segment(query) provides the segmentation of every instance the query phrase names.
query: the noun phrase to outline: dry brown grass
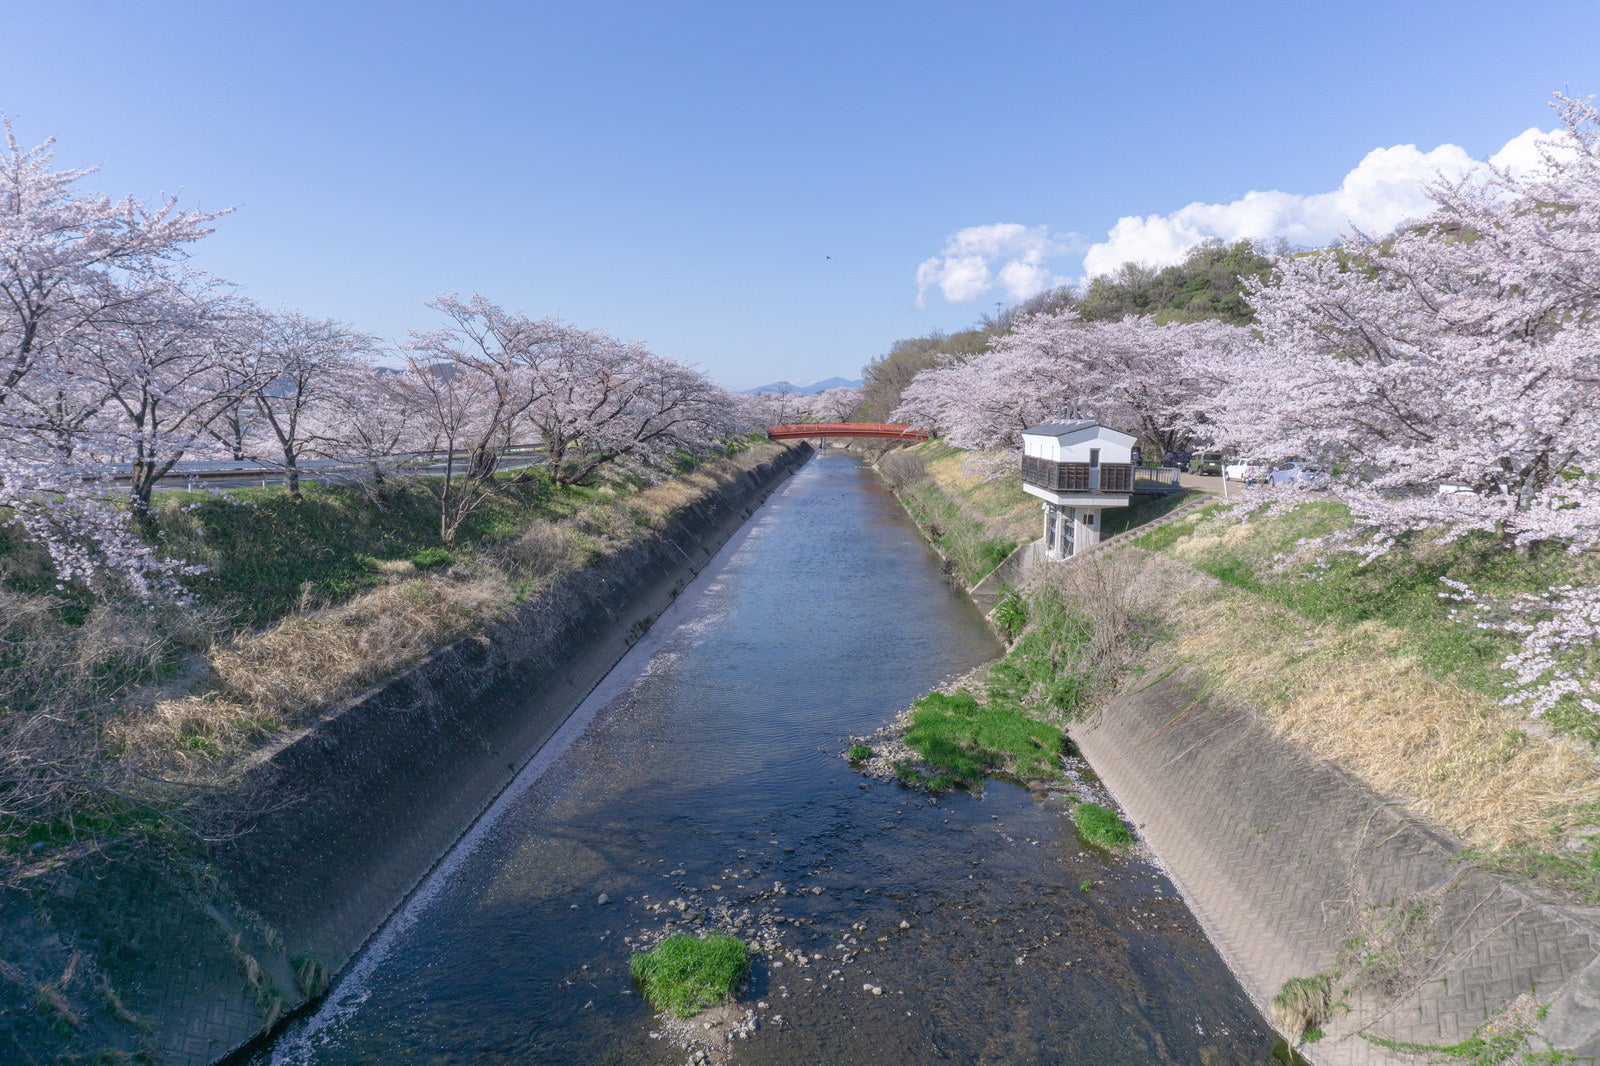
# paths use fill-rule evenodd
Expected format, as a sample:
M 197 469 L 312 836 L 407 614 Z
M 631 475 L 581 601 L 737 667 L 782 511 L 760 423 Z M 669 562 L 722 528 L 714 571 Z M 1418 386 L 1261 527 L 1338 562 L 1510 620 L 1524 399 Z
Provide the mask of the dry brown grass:
M 1007 538 L 1024 544 L 1041 536 L 1038 500 L 1021 492 L 1016 481 L 1014 461 L 1007 453 L 975 453 L 946 449 L 941 445 L 925 445 L 913 451 L 928 450 L 927 471 L 964 510 L 981 521 L 988 536 Z M 938 455 L 937 450 L 948 450 L 948 454 Z
M 1547 846 L 1570 808 L 1600 798 L 1600 776 L 1593 755 L 1571 739 L 1534 735 L 1516 712 L 1483 695 L 1427 676 L 1403 652 L 1401 634 L 1375 621 L 1348 628 L 1314 624 L 1263 598 L 1230 588 L 1163 558 L 1146 556 L 1135 580 L 1139 601 L 1158 614 L 1177 657 L 1196 664 L 1224 697 L 1250 705 L 1275 729 L 1352 771 L 1382 794 L 1400 800 L 1474 844 L 1491 848 L 1535 843 Z M 1248 527 L 1234 525 L 1212 534 L 1224 538 L 1247 539 Z
M 617 542 L 639 531 L 641 520 L 660 527 L 676 512 L 779 453 L 779 445 L 758 445 L 732 458 L 709 464 L 687 477 L 650 486 L 638 492 L 601 491 L 563 525 L 540 524 L 503 543 L 456 564 L 443 573 L 422 573 L 406 562 L 384 567 L 388 583 L 335 606 L 303 610 L 261 631 L 237 634 L 213 644 L 205 655 L 209 668 L 206 690 L 147 700 L 147 708 L 110 726 L 111 742 L 126 764 L 180 778 L 208 781 L 314 719 L 317 714 L 445 645 L 505 615 L 515 603 L 582 562 L 595 543 Z
M 81 821 L 107 804 L 124 805 L 145 787 L 106 757 L 104 728 L 121 720 L 129 691 L 164 669 L 188 647 L 202 621 L 194 615 L 154 605 L 113 601 L 96 604 L 79 625 L 66 622 L 54 597 L 0 589 L 0 835 L 26 834 L 31 826 L 53 826 L 75 832 Z
M 223 691 L 258 706 L 272 707 L 291 721 L 296 708 L 323 706 L 355 687 L 391 672 L 499 614 L 511 598 L 503 580 L 493 572 L 469 577 L 422 575 L 375 589 L 337 607 L 307 615 L 290 617 L 264 632 L 246 636 L 215 649 L 209 657 Z
M 214 684 L 210 691 L 159 700 L 148 711 L 118 724 L 113 731 L 126 759 L 169 772 L 199 772 L 243 754 L 271 734 L 302 725 L 316 713 L 501 614 L 513 599 L 500 574 L 491 571 L 478 574 L 417 575 L 399 580 L 327 609 L 293 616 L 259 633 L 243 634 L 213 646 L 207 654 Z
M 513 577 L 526 581 L 536 582 L 568 569 L 577 564 L 583 549 L 583 542 L 581 537 L 561 526 L 541 524 L 530 528 L 517 537 L 497 546 L 493 554 L 497 564 Z
M 634 510 L 642 516 L 652 528 L 660 528 L 678 511 L 726 485 L 772 459 L 786 450 L 784 446 L 771 443 L 759 443 L 733 456 L 707 464 L 686 475 L 648 486 L 633 496 L 630 502 Z
M 1129 553 L 1101 552 L 1081 558 L 1069 565 L 1036 565 L 1023 576 L 1022 585 L 1029 589 L 1053 589 L 1090 623 L 1092 637 L 1079 662 L 1088 675 L 1112 683 L 1139 652 L 1132 639 L 1135 630 L 1147 627 L 1152 608 L 1143 593 L 1139 560 Z

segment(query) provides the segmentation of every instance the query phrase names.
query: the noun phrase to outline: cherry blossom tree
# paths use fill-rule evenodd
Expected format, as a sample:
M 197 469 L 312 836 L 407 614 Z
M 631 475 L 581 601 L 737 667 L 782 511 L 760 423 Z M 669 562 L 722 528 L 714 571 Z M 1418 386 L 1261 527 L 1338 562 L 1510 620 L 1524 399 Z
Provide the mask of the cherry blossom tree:
M 934 430 L 955 446 L 972 449 L 1020 451 L 1022 430 L 1057 416 L 1064 404 L 1085 406 L 1103 421 L 1137 433 L 1166 451 L 1184 444 L 1217 386 L 1209 367 L 1250 342 L 1246 330 L 1218 322 L 1159 325 L 1149 318 L 1129 317 L 1117 322 L 1085 323 L 1071 309 L 1025 317 L 978 355 L 946 356 L 938 366 L 920 373 L 905 390 L 893 418 Z
M 1341 493 L 1360 517 L 1385 536 L 1432 526 L 1496 531 L 1510 542 L 1592 543 L 1600 516 L 1595 467 L 1600 438 L 1600 342 L 1593 328 L 1600 269 L 1590 262 L 1600 244 L 1600 148 L 1589 106 L 1562 101 L 1567 136 L 1547 149 L 1545 171 L 1530 179 L 1490 170 L 1433 188 L 1435 216 L 1383 241 L 1357 233 L 1332 251 L 1284 259 L 1274 284 L 1254 284 L 1251 296 L 1263 343 L 1238 349 L 1210 414 L 1220 443 L 1269 458 L 1315 457 L 1341 468 Z
M 369 484 L 380 497 L 390 484 L 405 471 L 403 460 L 407 453 L 434 451 L 440 446 L 420 408 L 424 393 L 411 382 L 405 371 L 377 366 L 371 356 L 359 356 L 332 367 L 324 401 L 308 413 L 313 423 L 308 438 L 312 450 L 321 457 L 358 464 L 367 472 L 362 484 Z
M 768 426 L 789 424 L 799 421 L 804 415 L 803 403 L 805 399 L 797 390 L 775 390 L 755 394 L 753 400 L 759 406 L 761 423 Z
M 474 477 L 462 466 L 471 464 L 461 456 L 484 441 L 484 413 L 496 404 L 496 389 L 489 375 L 461 370 L 460 364 L 448 359 L 432 359 L 425 355 L 408 355 L 406 371 L 398 385 L 411 395 L 411 406 L 437 440 L 444 466 L 442 477 L 427 480 L 439 501 L 441 542 L 452 544 L 465 519 L 491 497 L 493 490 L 493 479 Z
M 842 387 L 826 390 L 800 399 L 800 405 L 806 417 L 825 422 L 847 422 L 859 407 L 862 399 L 862 390 L 858 388 Z
M 147 516 L 155 484 L 204 438 L 210 425 L 239 397 L 229 390 L 237 383 L 218 371 L 236 360 L 245 343 L 234 306 L 210 279 L 193 275 L 173 279 L 159 275 L 147 281 L 143 290 L 107 314 L 94 334 L 76 347 L 74 372 L 95 383 L 106 395 L 106 417 L 95 431 L 105 450 L 127 456 L 131 465 L 129 502 L 135 516 Z
M 1549 544 L 1580 550 L 1600 543 L 1600 211 L 1600 119 L 1590 101 L 1556 97 L 1563 130 L 1543 145 L 1541 166 L 1524 175 L 1488 167 L 1431 187 L 1433 216 L 1383 240 L 1356 232 L 1333 250 L 1280 260 L 1277 280 L 1250 286 L 1263 344 L 1237 350 L 1210 416 L 1218 441 L 1267 457 L 1314 457 L 1337 465 L 1336 490 L 1371 536 L 1361 544 L 1370 559 L 1410 532 L 1441 529 L 1450 537 L 1476 530 L 1494 533 L 1508 547 Z M 1516 675 L 1514 700 L 1541 714 L 1563 698 L 1600 712 L 1596 679 L 1575 668 L 1588 657 L 1600 612 L 1600 588 L 1572 587 L 1509 604 L 1477 604 L 1492 624 L 1518 636 L 1524 647 L 1505 664 Z
M 546 390 L 528 408 L 527 418 L 545 452 L 547 469 L 558 485 L 580 482 L 611 462 L 627 458 L 648 471 L 677 453 L 701 454 L 742 426 L 738 401 L 698 371 L 661 356 L 636 343 L 620 341 L 601 332 L 566 327 L 556 357 L 545 367 Z
M 63 348 L 80 331 L 96 329 L 106 312 L 122 304 L 139 289 L 115 283 L 120 276 L 144 274 L 183 258 L 186 246 L 210 233 L 209 223 L 227 212 L 178 212 L 175 197 L 154 209 L 130 197 L 116 202 L 101 194 L 78 193 L 73 187 L 96 169 L 52 170 L 53 138 L 32 149 L 22 150 L 9 119 L 0 118 L 8 143 L 0 158 L 0 309 L 0 405 L 6 404 L 14 388 L 31 374 L 48 372 Z
M 480 482 L 492 477 L 499 455 L 512 444 L 518 422 L 536 400 L 547 396 L 551 384 L 543 368 L 559 356 L 564 336 L 560 324 L 551 319 L 533 320 L 520 313 L 507 312 L 478 293 L 465 302 L 450 293 L 440 295 L 427 306 L 443 314 L 450 324 L 443 328 L 413 333 L 408 349 L 442 373 L 457 374 L 473 379 L 470 391 L 478 397 L 471 421 L 456 427 L 460 443 L 469 453 L 468 476 Z
M 250 367 L 254 372 L 248 397 L 270 434 L 285 474 L 285 484 L 290 497 L 300 498 L 299 461 L 315 444 L 315 417 L 319 408 L 332 403 L 354 364 L 376 346 L 374 339 L 332 319 L 311 319 L 294 311 L 260 312 L 252 316 Z
M 240 359 L 225 362 L 215 371 L 222 384 L 221 392 L 228 397 L 217 417 L 207 427 L 206 434 L 228 460 L 243 461 L 251 458 L 260 434 L 260 413 L 251 399 L 257 372 L 249 352 L 243 351 Z
M 52 141 L 23 150 L 9 121 L 2 119 L 7 143 L 0 155 L 0 504 L 50 551 L 59 580 L 98 584 L 120 578 L 143 593 L 161 568 L 108 499 L 110 486 L 83 475 L 81 463 L 100 457 L 96 420 L 111 400 L 100 383 L 80 373 L 85 352 L 104 351 L 114 334 L 142 313 L 130 306 L 148 295 L 150 277 L 182 260 L 189 245 L 205 236 L 220 213 L 180 212 L 173 199 L 152 207 L 130 197 L 117 201 L 76 187 L 93 169 L 54 170 Z

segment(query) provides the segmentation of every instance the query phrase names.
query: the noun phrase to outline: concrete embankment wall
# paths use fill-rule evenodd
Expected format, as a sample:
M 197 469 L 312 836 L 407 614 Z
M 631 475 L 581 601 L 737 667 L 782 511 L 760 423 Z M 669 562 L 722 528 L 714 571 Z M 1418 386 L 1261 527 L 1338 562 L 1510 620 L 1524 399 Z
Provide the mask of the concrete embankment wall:
M 783 452 L 677 513 L 661 531 L 629 542 L 590 566 L 564 576 L 502 623 L 451 645 L 343 707 L 250 773 L 245 790 L 281 801 L 259 814 L 250 832 L 216 849 L 212 859 L 221 896 L 236 903 L 236 913 L 217 915 L 217 929 L 182 933 L 196 922 L 180 917 L 152 936 L 230 940 L 219 953 L 214 943 L 151 1004 L 155 1048 L 162 1062 L 212 1062 L 260 1035 L 273 1019 L 303 1003 L 311 964 L 338 972 L 696 574 L 777 485 L 812 454 L 803 444 Z
M 1333 970 L 1343 943 L 1360 936 L 1372 952 L 1392 951 L 1397 970 L 1388 994 L 1352 996 L 1352 1012 L 1333 1020 L 1324 1039 L 1301 1050 L 1318 1066 L 1418 1061 L 1363 1037 L 1434 1046 L 1457 1044 L 1524 994 L 1550 1008 L 1539 1029 L 1558 1047 L 1588 1061 L 1600 1051 L 1600 914 L 1591 908 L 1561 906 L 1473 867 L 1450 838 L 1420 823 L 1330 762 L 1277 735 L 1247 709 L 1224 706 L 1207 695 L 1196 672 L 1183 668 L 1121 696 L 1069 733 L 1165 866 L 1210 937 L 1263 1011 L 1285 980 Z

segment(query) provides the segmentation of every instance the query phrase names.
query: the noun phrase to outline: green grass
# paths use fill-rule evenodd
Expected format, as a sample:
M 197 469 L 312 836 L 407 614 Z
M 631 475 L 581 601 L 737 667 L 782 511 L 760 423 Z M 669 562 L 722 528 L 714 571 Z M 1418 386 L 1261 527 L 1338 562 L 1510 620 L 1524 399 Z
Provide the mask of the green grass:
M 964 691 L 953 695 L 931 694 L 915 702 L 904 739 L 921 760 L 896 767 L 901 782 L 935 791 L 978 787 L 986 775 L 1006 776 L 1025 783 L 1052 780 L 1059 774 L 1059 756 L 1066 742 L 1059 724 L 1085 712 L 1097 682 L 1082 660 L 1092 637 L 1092 626 L 1060 593 L 1048 590 L 1030 594 L 1023 608 L 1028 624 L 1005 658 L 989 667 L 983 696 Z
M 1451 1045 L 1434 1045 L 1393 1040 L 1366 1033 L 1358 1034 L 1370 1043 L 1395 1051 L 1427 1055 L 1432 1062 L 1450 1061 L 1470 1066 L 1534 1066 L 1538 1064 L 1574 1063 L 1580 1061 L 1552 1048 L 1535 1032 L 1537 1024 L 1547 1014 L 1547 1007 L 1541 1006 L 1528 1015 L 1509 1017 L 1510 1012 L 1482 1026 L 1467 1039 Z M 1536 1040 L 1545 1046 L 1537 1049 L 1531 1046 Z
M 980 540 L 973 546 L 972 553 L 974 561 L 973 570 L 977 576 L 972 579 L 972 584 L 989 573 L 1015 551 L 1018 542 L 1008 539 L 997 538 Z
M 630 961 L 630 974 L 653 1007 L 687 1018 L 707 1007 L 724 1003 L 733 996 L 749 971 L 750 963 L 748 949 L 742 940 L 729 934 L 712 932 L 698 938 L 685 933 L 669 936 L 649 952 L 635 954 Z
M 1028 620 L 1028 613 L 1025 599 L 1014 589 L 1007 589 L 991 612 L 991 616 L 996 626 L 1000 628 L 1009 641 L 1025 628 Z
M 420 570 L 446 567 L 457 554 L 439 544 L 437 503 L 421 486 L 403 486 L 380 504 L 353 487 L 305 484 L 298 502 L 278 488 L 236 490 L 226 493 L 162 493 L 157 498 L 158 527 L 162 550 L 207 568 L 189 582 L 200 601 L 229 609 L 246 625 L 260 626 L 288 613 L 304 602 L 339 602 L 386 580 L 380 569 L 386 562 L 410 562 Z M 484 545 L 508 539 L 538 521 L 549 521 L 569 514 L 597 492 L 594 488 L 575 487 L 555 490 L 537 481 L 521 484 L 506 479 L 481 509 L 466 518 L 457 543 Z
M 1135 545 L 1153 551 L 1164 551 L 1195 530 L 1199 524 L 1215 515 L 1221 509 L 1216 504 L 1168 524 L 1151 530 L 1132 540 Z
M 420 570 L 441 569 L 448 566 L 453 560 L 453 555 L 449 550 L 442 547 L 427 547 L 414 554 L 410 560 L 415 567 Z
M 934 794 L 942 794 L 959 786 L 960 782 L 947 774 L 939 773 L 931 773 L 911 760 L 903 760 L 896 763 L 894 768 L 897 780 L 908 787 L 923 789 Z
M 1534 881 L 1590 905 L 1600 905 L 1600 834 L 1582 838 L 1582 846 L 1545 849 L 1527 846 L 1503 849 L 1495 852 L 1471 852 L 1471 858 L 1493 871 Z M 1575 807 L 1567 813 L 1570 825 L 1600 826 L 1600 800 Z
M 949 778 L 960 787 L 976 787 L 988 773 L 999 772 L 1022 781 L 1047 780 L 1058 774 L 1057 760 L 1065 742 L 1060 729 L 1029 717 L 1013 704 L 983 704 L 966 691 L 950 696 L 934 692 L 915 703 L 905 741 L 937 775 Z
M 1008 703 L 1071 719 L 1085 711 L 1096 680 L 1087 674 L 1080 660 L 1092 637 L 1092 624 L 1056 591 L 1047 590 L 1029 595 L 1025 609 L 1031 621 L 1004 659 L 992 667 L 987 678 L 987 699 L 993 703 Z
M 1114 811 L 1093 802 L 1081 802 L 1074 808 L 1073 819 L 1080 836 L 1087 844 L 1110 850 L 1125 848 L 1132 843 L 1132 835 L 1121 819 Z
M 933 480 L 925 479 L 915 484 L 902 495 L 901 499 L 908 512 L 929 538 L 944 554 L 963 583 L 970 586 L 986 575 L 1015 550 L 1017 544 L 1015 540 L 989 534 L 981 521 L 968 513 Z
M 859 763 L 871 758 L 873 754 L 873 750 L 869 745 L 858 743 L 851 746 L 846 753 L 848 760 L 853 763 Z
M 161 812 L 145 804 L 138 804 L 109 793 L 97 794 L 94 806 L 79 805 L 70 818 L 59 818 L 46 821 L 0 817 L 0 854 L 46 852 L 85 839 L 165 839 L 171 837 L 172 825 Z
M 1031 511 L 1037 511 L 1037 500 L 1026 494 L 1019 477 L 1004 475 L 952 490 L 968 508 L 984 518 L 999 518 L 1015 511 L 1020 506 L 1025 506 Z M 964 456 L 961 450 L 936 439 L 917 447 L 916 452 L 930 463 L 951 457 Z

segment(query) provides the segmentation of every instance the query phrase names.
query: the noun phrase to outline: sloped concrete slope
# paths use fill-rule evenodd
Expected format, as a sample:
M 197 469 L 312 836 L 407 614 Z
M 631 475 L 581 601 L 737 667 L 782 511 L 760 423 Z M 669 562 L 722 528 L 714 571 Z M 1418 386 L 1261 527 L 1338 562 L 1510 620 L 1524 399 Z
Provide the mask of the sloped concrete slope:
M 1589 1062 L 1600 1050 L 1600 911 L 1562 905 L 1472 867 L 1452 838 L 1412 819 L 1350 775 L 1273 732 L 1248 710 L 1220 705 L 1207 695 L 1196 673 L 1182 668 L 1121 696 L 1070 734 L 1160 858 L 1211 938 L 1264 1013 L 1285 980 L 1334 970 L 1346 945 L 1341 984 L 1355 983 L 1348 1014 L 1335 1018 L 1323 1039 L 1301 1050 L 1319 1066 L 1427 1061 L 1383 1047 L 1368 1038 L 1439 1047 L 1459 1042 L 1525 996 L 1518 1008 L 1549 1007 L 1539 1030 L 1559 1048 Z

